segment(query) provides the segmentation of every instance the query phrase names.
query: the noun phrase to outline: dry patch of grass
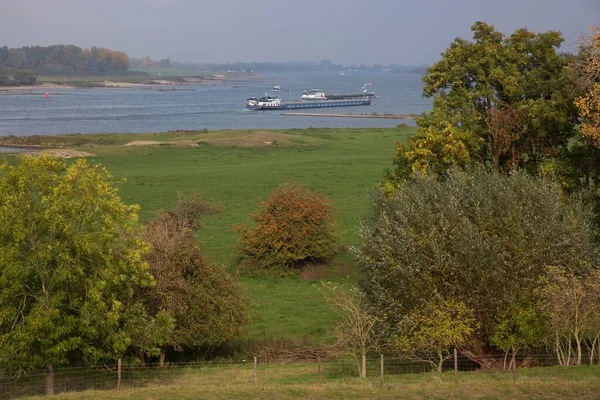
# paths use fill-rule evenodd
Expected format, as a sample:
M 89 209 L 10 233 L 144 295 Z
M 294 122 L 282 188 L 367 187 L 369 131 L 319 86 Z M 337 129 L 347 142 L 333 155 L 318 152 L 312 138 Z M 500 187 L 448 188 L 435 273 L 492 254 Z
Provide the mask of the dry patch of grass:
M 48 150 L 33 151 L 29 151 L 23 154 L 29 156 L 33 156 L 40 157 L 45 154 L 47 154 L 55 157 L 68 159 L 73 158 L 91 157 L 95 157 L 97 155 L 88 152 L 70 149 L 46 149 Z
M 201 140 L 204 142 L 211 144 L 222 146 L 251 147 L 260 147 L 274 145 L 289 145 L 293 137 L 293 135 L 281 133 L 264 131 L 252 131 L 250 132 L 243 132 L 238 136 L 230 137 L 212 138 Z
M 278 145 L 289 145 L 293 139 L 293 135 L 281 133 L 264 131 L 249 131 L 247 132 L 237 132 L 233 135 L 229 134 L 216 136 L 203 134 L 194 139 L 168 141 L 136 140 L 126 143 L 125 146 L 144 146 L 169 145 L 179 147 L 194 147 L 201 146 L 205 144 L 209 144 L 219 146 L 242 147 L 260 147 Z
M 135 140 L 125 144 L 124 146 L 143 146 L 154 145 L 158 145 L 165 142 L 154 141 L 144 140 Z

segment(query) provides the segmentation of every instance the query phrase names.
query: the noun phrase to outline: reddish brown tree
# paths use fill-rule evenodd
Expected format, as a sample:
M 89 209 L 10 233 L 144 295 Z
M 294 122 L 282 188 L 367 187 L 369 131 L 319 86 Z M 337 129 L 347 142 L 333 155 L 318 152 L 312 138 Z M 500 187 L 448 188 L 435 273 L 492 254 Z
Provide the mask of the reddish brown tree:
M 239 252 L 242 259 L 241 268 L 250 270 L 267 272 L 284 275 L 310 262 L 322 262 L 335 255 L 337 239 L 336 230 L 335 208 L 320 192 L 312 191 L 300 184 L 285 183 L 273 191 L 253 219 L 256 225 L 252 227 L 239 226 L 234 229 L 240 233 L 239 246 Z

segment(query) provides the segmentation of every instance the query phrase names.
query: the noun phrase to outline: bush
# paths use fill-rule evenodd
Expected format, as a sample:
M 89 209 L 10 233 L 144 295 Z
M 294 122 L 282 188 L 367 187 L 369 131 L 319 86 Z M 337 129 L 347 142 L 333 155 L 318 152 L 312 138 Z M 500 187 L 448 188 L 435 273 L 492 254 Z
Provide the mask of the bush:
M 288 275 L 310 262 L 322 262 L 333 256 L 336 250 L 337 236 L 335 231 L 336 221 L 334 214 L 335 208 L 322 194 L 308 190 L 304 185 L 287 183 L 273 191 L 253 219 L 256 225 L 252 227 L 239 226 L 235 228 L 240 234 L 238 245 L 242 262 L 240 266 L 242 270 L 267 273 L 274 275 Z

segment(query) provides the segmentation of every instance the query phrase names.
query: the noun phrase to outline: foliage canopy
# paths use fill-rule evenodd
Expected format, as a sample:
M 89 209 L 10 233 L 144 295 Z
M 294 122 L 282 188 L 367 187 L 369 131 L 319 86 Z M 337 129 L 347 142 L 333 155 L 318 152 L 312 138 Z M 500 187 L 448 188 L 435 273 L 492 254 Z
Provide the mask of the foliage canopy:
M 575 94 L 569 81 L 570 75 L 562 73 L 569 57 L 559 54 L 557 50 L 563 40 L 559 32 L 551 31 L 537 34 L 520 28 L 508 37 L 484 22 L 476 22 L 472 27 L 473 41 L 456 38 L 442 54 L 442 59 L 431 67 L 423 78 L 423 95 L 433 98 L 433 110 L 418 118 L 419 132 L 408 144 L 398 143 L 396 149 L 395 168 L 389 175 L 392 186 L 400 180 L 425 173 L 439 173 L 456 166 L 463 168 L 474 163 L 487 163 L 494 171 L 511 170 L 519 166 L 535 172 L 540 163 L 555 154 L 557 148 L 565 146 L 572 135 L 577 116 L 573 101 Z
M 92 363 L 104 359 L 121 356 L 131 344 L 131 331 L 125 330 L 126 321 L 134 317 L 137 308 L 131 306 L 134 287 L 151 285 L 153 280 L 142 258 L 149 245 L 142 239 L 137 217 L 138 207 L 122 204 L 109 173 L 98 165 L 90 165 L 81 159 L 69 165 L 58 159 L 45 156 L 41 158 L 22 157 L 18 166 L 0 164 L 0 367 L 11 369 L 39 368 L 67 363 L 72 355 Z
M 240 234 L 239 249 L 243 266 L 248 269 L 278 274 L 289 274 L 292 269 L 300 267 L 309 262 L 321 262 L 335 255 L 337 240 L 336 230 L 335 207 L 320 193 L 311 191 L 301 184 L 285 183 L 274 190 L 263 204 L 258 212 L 253 218 L 256 224 L 254 227 L 236 227 Z
M 462 302 L 472 310 L 480 328 L 478 343 L 487 346 L 496 314 L 519 300 L 522 293 L 531 293 L 549 265 L 572 269 L 582 274 L 597 266 L 597 254 L 591 209 L 577 197 L 565 198 L 555 184 L 518 171 L 507 176 L 483 171 L 463 172 L 452 170 L 441 180 L 429 177 L 407 182 L 390 195 L 376 195 L 373 204 L 373 214 L 360 232 L 362 243 L 355 253 L 363 275 L 362 287 L 377 312 L 394 323 L 413 311 L 430 303 L 451 300 Z

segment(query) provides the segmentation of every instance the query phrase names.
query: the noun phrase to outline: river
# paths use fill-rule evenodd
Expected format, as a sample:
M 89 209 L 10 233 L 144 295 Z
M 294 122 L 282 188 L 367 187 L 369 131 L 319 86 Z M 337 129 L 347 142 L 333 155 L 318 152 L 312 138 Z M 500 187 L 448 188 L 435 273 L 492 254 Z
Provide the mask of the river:
M 326 110 L 312 109 L 305 112 L 404 114 L 421 113 L 431 108 L 431 100 L 421 97 L 421 76 L 417 74 L 347 72 L 344 77 L 335 72 L 306 72 L 302 73 L 262 73 L 248 79 L 222 82 L 212 85 L 175 86 L 179 89 L 186 88 L 190 91 L 163 91 L 143 89 L 53 89 L 50 97 L 27 95 L 0 95 L 0 136 L 13 135 L 19 136 L 73 133 L 136 132 L 155 132 L 182 129 L 188 130 L 247 129 L 274 129 L 320 127 L 393 127 L 401 123 L 415 124 L 411 120 L 360 118 L 287 116 L 278 111 L 251 111 L 245 108 L 246 98 L 271 93 L 272 85 L 279 84 L 283 89 L 278 93 L 284 101 L 298 99 L 305 89 L 319 88 L 327 92 L 359 92 L 364 83 L 371 82 L 370 90 L 376 92 L 377 97 L 370 106 L 336 108 Z

